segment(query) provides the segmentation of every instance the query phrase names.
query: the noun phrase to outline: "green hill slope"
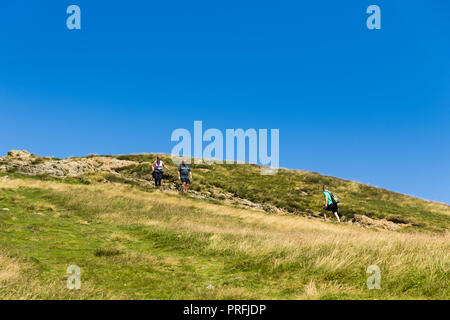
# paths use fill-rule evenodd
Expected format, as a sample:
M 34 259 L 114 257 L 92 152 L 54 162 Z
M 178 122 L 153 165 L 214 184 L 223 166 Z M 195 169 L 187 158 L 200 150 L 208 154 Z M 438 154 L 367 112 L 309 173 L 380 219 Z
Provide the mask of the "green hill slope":
M 92 157 L 61 160 L 28 156 L 0 158 L 0 242 L 0 299 L 295 299 L 449 299 L 449 207 L 443 204 L 429 202 L 348 181 L 305 172 L 282 170 L 275 176 L 259 176 L 259 167 L 248 165 L 194 165 L 194 193 L 184 195 L 176 191 L 175 166 L 166 158 L 170 167 L 162 190 L 155 190 L 150 179 L 149 162 L 154 155 L 132 155 L 112 157 Z M 348 222 L 360 215 L 395 220 L 400 227 L 394 231 L 379 227 L 366 228 L 360 223 L 327 223 L 315 218 L 323 202 L 319 186 L 325 182 L 343 198 L 342 211 Z M 378 265 L 381 271 L 381 290 L 369 290 L 366 285 L 369 265 Z M 81 290 L 69 290 L 66 285 L 69 265 L 77 265 L 81 270 Z
M 340 205 L 340 213 L 348 219 L 352 219 L 357 215 L 363 215 L 373 218 L 379 219 L 383 218 L 396 223 L 407 224 L 409 228 L 424 230 L 441 231 L 449 230 L 450 224 L 450 206 L 439 203 L 427 201 L 355 182 L 304 171 L 280 169 L 276 175 L 260 175 L 260 166 L 244 164 L 234 165 L 225 164 L 221 165 L 193 164 L 194 183 L 192 189 L 206 195 L 221 199 L 232 196 L 248 200 L 261 205 L 271 205 L 291 213 L 302 215 L 318 215 L 324 203 L 321 188 L 323 184 L 328 185 L 331 190 L 339 195 L 342 201 Z M 155 160 L 156 155 L 126 155 L 117 157 L 117 159 L 137 161 L 141 164 L 124 167 L 120 172 L 126 176 L 133 176 L 142 178 L 151 179 L 151 166 L 147 163 Z M 166 177 L 170 183 L 176 182 L 176 169 L 169 156 L 163 156 L 163 160 L 172 167 Z M 268 212 L 272 207 L 268 206 Z

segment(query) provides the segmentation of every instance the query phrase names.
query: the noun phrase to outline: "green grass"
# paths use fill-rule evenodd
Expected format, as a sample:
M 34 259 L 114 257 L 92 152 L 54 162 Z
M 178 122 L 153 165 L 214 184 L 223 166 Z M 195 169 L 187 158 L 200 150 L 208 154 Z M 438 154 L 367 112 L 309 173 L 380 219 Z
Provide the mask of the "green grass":
M 87 185 L 91 183 L 91 182 L 82 177 L 72 177 L 58 178 L 46 175 L 30 175 L 13 172 L 0 172 L 0 178 L 5 177 L 7 177 L 13 179 L 24 179 L 28 180 L 47 181 L 61 182 L 71 184 L 76 184 Z
M 209 165 L 204 163 L 191 165 L 194 177 L 191 189 L 209 197 L 203 200 L 188 195 L 155 191 L 151 178 L 151 163 L 156 157 L 151 154 L 115 156 L 119 159 L 137 161 L 138 164 L 117 169 L 116 173 L 96 172 L 73 178 L 25 175 L 14 172 L 0 173 L 0 299 L 449 299 L 450 210 L 448 205 L 430 202 L 358 183 L 303 171 L 280 170 L 275 176 L 261 176 L 260 167 L 253 165 Z M 319 215 L 323 201 L 321 184 L 326 184 L 341 197 L 340 213 L 349 218 L 359 215 L 410 224 L 396 232 L 361 228 L 353 225 L 326 223 L 303 216 Z M 291 214 L 283 215 L 240 208 L 236 204 L 224 202 L 230 195 L 265 206 L 275 206 Z M 379 265 L 382 275 L 382 290 L 368 290 L 366 286 L 366 268 L 373 264 Z M 82 290 L 68 290 L 66 268 L 77 264 L 82 270 Z M 172 168 L 164 174 L 164 189 L 177 182 L 176 167 L 167 155 L 162 159 Z M 41 163 L 45 158 L 36 158 L 34 163 Z
M 149 193 L 132 186 L 93 184 L 89 185 L 17 178 L 0 188 L 0 209 L 9 207 L 9 211 L 0 211 L 0 246 L 5 260 L 0 259 L 0 298 L 67 299 L 251 299 L 295 299 L 299 298 L 328 299 L 449 299 L 448 235 L 436 235 L 390 232 L 380 232 L 353 227 L 322 223 L 295 216 L 280 216 L 217 205 L 183 196 Z M 368 290 L 365 286 L 366 268 L 371 264 L 378 264 L 382 270 L 382 290 Z M 82 289 L 71 291 L 66 289 L 67 267 L 74 264 L 82 269 Z M 12 271 L 2 280 L 1 271 L 14 263 L 18 265 L 17 275 Z M 35 180 L 37 185 L 30 187 L 26 185 Z
M 225 197 L 219 193 L 226 192 L 243 199 L 247 199 L 259 204 L 269 204 L 293 213 L 301 215 L 318 214 L 321 210 L 323 203 L 323 196 L 321 190 L 323 184 L 328 185 L 331 190 L 339 195 L 342 202 L 339 207 L 340 213 L 348 218 L 352 218 L 356 215 L 365 215 L 372 218 L 385 219 L 395 222 L 412 224 L 408 229 L 424 231 L 443 232 L 450 229 L 450 206 L 443 204 L 427 201 L 355 182 L 322 175 L 317 173 L 280 169 L 277 175 L 269 176 L 260 175 L 260 167 L 255 165 L 208 165 L 204 163 L 191 165 L 194 176 L 193 190 L 203 193 L 211 194 L 221 201 Z M 126 176 L 130 176 L 134 173 L 138 177 L 150 178 L 151 174 L 151 163 L 157 155 L 147 154 L 138 155 L 124 155 L 115 157 L 124 160 L 137 161 L 141 164 L 124 168 L 120 172 Z M 163 160 L 172 168 L 165 175 L 166 183 L 172 183 L 176 181 L 176 167 L 169 156 L 162 155 Z

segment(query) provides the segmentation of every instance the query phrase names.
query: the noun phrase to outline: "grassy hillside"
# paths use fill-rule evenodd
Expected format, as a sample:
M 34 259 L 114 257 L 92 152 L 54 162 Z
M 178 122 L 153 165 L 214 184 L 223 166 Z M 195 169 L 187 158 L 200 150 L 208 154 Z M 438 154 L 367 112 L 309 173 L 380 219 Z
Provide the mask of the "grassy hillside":
M 46 176 L 29 176 L 11 172 L 2 174 L 0 184 L 0 299 L 113 299 L 249 299 L 412 299 L 449 299 L 449 206 L 416 199 L 351 182 L 304 172 L 282 170 L 277 176 L 260 176 L 257 166 L 193 165 L 195 195 L 183 195 L 168 189 L 176 173 L 173 165 L 167 176 L 166 189 L 157 192 L 148 182 L 150 155 L 117 156 L 137 162 L 110 173 L 96 172 L 77 177 L 57 178 Z M 343 198 L 342 211 L 347 216 L 362 214 L 406 221 L 412 225 L 395 231 L 362 228 L 358 225 L 330 223 L 304 217 L 317 215 L 322 203 L 320 185 L 325 182 Z M 231 195 L 270 207 L 276 206 L 294 214 L 269 213 L 262 210 L 239 207 L 228 199 Z M 366 286 L 366 267 L 376 264 L 381 268 L 381 290 L 368 290 Z M 70 265 L 78 265 L 82 270 L 80 290 L 68 290 L 66 269 Z
M 403 229 L 411 228 L 417 230 L 445 231 L 450 229 L 450 209 L 448 205 L 427 201 L 355 182 L 304 171 L 280 169 L 277 175 L 269 176 L 260 175 L 260 167 L 255 165 L 213 165 L 201 164 L 192 166 L 195 182 L 192 187 L 195 190 L 218 199 L 224 199 L 224 192 L 262 205 L 268 204 L 299 215 L 318 215 L 324 203 L 321 188 L 323 184 L 327 184 L 331 190 L 339 195 L 342 201 L 340 205 L 340 213 L 350 220 L 356 215 L 363 215 L 373 218 L 385 218 L 390 221 L 411 225 Z M 120 159 L 137 161 L 141 164 L 124 168 L 120 172 L 126 175 L 151 179 L 151 167 L 148 162 L 154 161 L 156 155 L 125 155 L 116 157 Z M 163 160 L 172 167 L 166 177 L 170 183 L 176 181 L 176 166 L 172 164 L 171 158 L 163 155 Z

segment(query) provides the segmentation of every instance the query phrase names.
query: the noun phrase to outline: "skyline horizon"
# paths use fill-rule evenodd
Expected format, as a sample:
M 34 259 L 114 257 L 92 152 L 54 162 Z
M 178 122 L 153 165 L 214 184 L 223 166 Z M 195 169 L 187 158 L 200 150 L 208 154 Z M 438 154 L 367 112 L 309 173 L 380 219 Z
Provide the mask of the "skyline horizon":
M 82 0 L 49 0 L 42 3 L 19 0 L 0 3 L 0 101 L 2 124 L 0 128 L 0 149 L 6 152 L 13 148 L 28 149 L 36 153 L 56 156 L 129 153 L 142 150 L 172 152 L 171 133 L 178 128 L 186 128 L 193 132 L 192 121 L 201 120 L 205 128 L 216 128 L 225 134 L 227 128 L 279 129 L 279 165 L 368 183 L 401 193 L 450 204 L 449 171 L 450 155 L 450 43 L 450 1 L 403 0 L 351 1 L 344 3 L 328 0 L 306 3 L 290 0 L 275 3 L 254 0 L 215 2 L 205 0 L 161 2 L 130 0 L 127 4 Z M 68 7 L 75 4 L 81 9 L 80 29 L 67 29 Z M 375 3 L 380 9 L 381 29 L 369 29 L 367 8 Z
M 336 178 L 342 180 L 353 182 L 388 191 L 423 200 L 429 202 L 439 203 L 445 205 L 450 206 L 450 203 L 444 201 L 428 199 L 413 194 L 409 194 L 401 191 L 390 189 L 387 187 L 372 184 L 368 182 L 359 181 L 359 180 L 325 174 L 320 172 L 307 170 L 299 168 L 294 168 L 279 166 L 278 170 L 279 169 L 286 170 L 299 171 L 303 171 L 311 173 L 315 173 L 322 176 Z M 56 157 L 52 155 L 40 155 L 33 152 L 29 150 L 21 149 L 13 149 L 6 151 L 4 155 L 0 155 L 1 158 L 7 155 L 9 151 L 17 150 L 18 151 L 26 151 L 36 156 L 43 157 L 52 157 L 56 159 L 81 158 L 92 156 L 115 156 L 138 155 L 159 155 L 173 156 L 169 153 L 163 152 L 134 152 L 126 153 L 110 154 L 94 153 L 90 153 L 83 155 L 68 155 L 60 157 Z M 251 164 L 247 162 L 243 163 L 238 163 L 235 160 L 235 164 L 241 164 L 246 165 Z M 258 163 L 254 165 L 260 166 L 264 166 Z M 224 161 L 224 165 L 229 164 Z M 276 173 L 272 176 L 276 177 Z M 200 159 L 205 160 L 205 157 Z M 195 159 L 193 156 L 190 158 Z

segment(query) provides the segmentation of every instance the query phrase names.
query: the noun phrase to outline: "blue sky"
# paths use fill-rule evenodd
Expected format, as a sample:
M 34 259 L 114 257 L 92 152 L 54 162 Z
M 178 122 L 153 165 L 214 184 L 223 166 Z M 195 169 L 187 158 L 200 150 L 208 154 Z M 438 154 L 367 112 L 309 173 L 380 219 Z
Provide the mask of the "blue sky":
M 5 154 L 10 149 L 26 149 L 38 155 L 68 156 L 90 154 L 120 154 L 138 152 L 170 152 L 174 144 L 169 137 L 175 128 L 193 129 L 193 120 L 202 120 L 204 128 L 280 128 L 280 166 L 308 170 L 370 184 L 432 200 L 450 202 L 450 149 L 450 2 L 445 0 L 371 1 L 195 1 L 89 1 L 85 0 L 31 1 L 16 0 L 0 2 L 0 153 Z M 82 15 L 82 30 L 71 31 L 66 28 L 66 8 L 72 4 L 80 5 Z M 372 3 L 381 7 L 382 30 L 366 29 L 366 8 Z

